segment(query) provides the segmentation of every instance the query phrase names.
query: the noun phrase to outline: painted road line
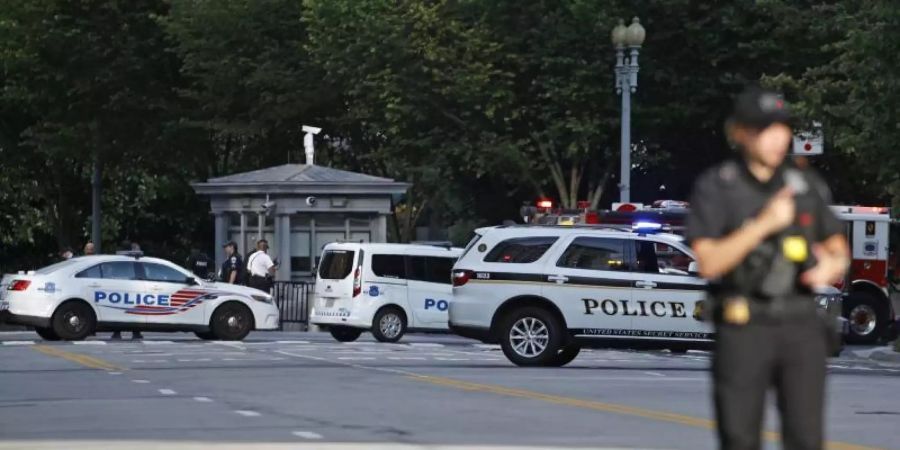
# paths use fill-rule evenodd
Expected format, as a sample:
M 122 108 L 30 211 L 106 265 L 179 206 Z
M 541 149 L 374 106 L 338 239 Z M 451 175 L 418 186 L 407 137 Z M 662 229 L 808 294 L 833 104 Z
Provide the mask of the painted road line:
M 644 373 L 650 375 L 660 377 L 664 377 L 667 376 L 663 374 L 658 372 L 649 371 L 645 371 Z
M 176 391 L 169 389 L 158 389 L 158 392 L 163 395 L 168 395 L 166 396 L 175 395 L 176 393 Z
M 421 347 L 438 348 L 442 348 L 446 346 L 444 344 L 436 343 L 410 343 L 408 344 L 412 347 Z
M 586 400 L 494 385 L 477 383 L 436 376 L 431 376 L 394 368 L 368 366 L 357 364 L 331 361 L 325 358 L 282 351 L 276 351 L 276 353 L 299 358 L 342 365 L 368 371 L 402 375 L 409 379 L 438 386 L 471 392 L 487 393 L 500 396 L 529 399 L 553 404 L 640 418 L 661 422 L 674 423 L 687 426 L 715 430 L 715 424 L 713 420 L 665 411 L 630 406 L 628 405 Z M 878 448 L 827 440 L 826 447 L 830 450 L 880 450 Z M 762 434 L 765 440 L 776 443 L 781 441 L 781 433 L 764 430 Z
M 92 340 L 88 341 L 76 341 L 70 342 L 74 345 L 107 345 L 107 342 L 103 341 L 95 340 Z
M 294 431 L 292 434 L 295 436 L 305 439 L 314 440 L 318 440 L 323 438 L 323 436 L 317 433 L 306 431 Z
M 121 375 L 124 373 L 117 371 L 109 371 L 111 372 L 106 372 L 110 375 Z
M 133 383 L 144 384 L 150 383 L 150 381 L 149 380 L 139 379 L 135 379 L 131 380 Z
M 284 340 L 286 341 L 275 341 L 276 344 L 289 344 L 287 345 L 294 344 L 310 344 L 310 341 L 298 340 L 293 341 L 289 340 Z
M 387 357 L 388 360 L 411 360 L 424 361 L 428 358 L 422 357 Z
M 175 344 L 175 342 L 170 340 L 145 340 L 141 342 L 145 345 L 158 345 Z
M 373 357 L 360 357 L 352 356 L 354 357 L 347 356 L 345 357 L 339 357 L 336 359 L 341 360 L 374 360 L 377 358 Z
M 202 396 L 200 397 L 196 397 L 192 398 L 196 401 L 201 402 L 212 402 L 213 400 L 207 397 L 202 397 Z
M 681 414 L 657 410 L 629 406 L 622 404 L 617 404 L 580 399 L 494 385 L 475 383 L 443 377 L 409 373 L 408 377 L 415 380 L 437 385 L 473 392 L 481 392 L 504 396 L 529 399 L 555 404 L 611 413 L 644 418 L 664 422 L 668 422 L 695 427 L 710 429 L 715 429 L 715 421 Z M 829 441 L 825 443 L 829 450 L 877 450 L 876 448 L 841 442 Z M 769 431 L 763 431 L 763 437 L 769 442 L 781 442 L 781 437 L 780 433 Z
M 35 345 L 35 341 L 3 341 L 2 343 L 3 345 L 14 346 L 31 345 Z
M 235 410 L 234 412 L 240 415 L 247 417 L 258 417 L 262 415 L 258 412 L 247 410 Z
M 30 348 L 47 355 L 56 357 L 80 364 L 87 367 L 109 371 L 123 371 L 127 369 L 101 359 L 86 355 L 65 351 L 58 348 L 44 345 L 35 345 Z

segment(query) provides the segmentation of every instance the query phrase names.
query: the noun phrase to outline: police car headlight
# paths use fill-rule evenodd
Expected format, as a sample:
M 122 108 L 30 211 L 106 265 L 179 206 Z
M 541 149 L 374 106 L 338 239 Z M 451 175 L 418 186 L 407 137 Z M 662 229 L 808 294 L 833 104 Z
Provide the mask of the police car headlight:
M 827 295 L 817 295 L 815 298 L 817 305 L 822 308 L 827 308 L 829 301 L 829 299 Z
M 266 303 L 273 303 L 273 299 L 272 296 L 266 295 L 252 295 L 251 297 L 255 300 Z

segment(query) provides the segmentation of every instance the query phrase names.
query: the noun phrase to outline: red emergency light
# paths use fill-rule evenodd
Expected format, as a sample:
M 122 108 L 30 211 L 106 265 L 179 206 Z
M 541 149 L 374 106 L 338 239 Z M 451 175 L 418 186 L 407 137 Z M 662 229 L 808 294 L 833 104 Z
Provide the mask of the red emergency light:
M 540 208 L 548 209 L 552 208 L 553 204 L 551 200 L 539 200 L 536 205 Z

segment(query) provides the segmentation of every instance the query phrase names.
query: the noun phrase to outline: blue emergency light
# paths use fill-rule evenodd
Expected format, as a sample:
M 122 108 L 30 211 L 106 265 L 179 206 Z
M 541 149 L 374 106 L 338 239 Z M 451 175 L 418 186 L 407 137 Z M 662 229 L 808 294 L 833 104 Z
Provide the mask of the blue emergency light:
M 634 223 L 632 227 L 633 231 L 641 233 L 653 233 L 661 231 L 663 228 L 662 224 L 652 222 L 641 221 Z

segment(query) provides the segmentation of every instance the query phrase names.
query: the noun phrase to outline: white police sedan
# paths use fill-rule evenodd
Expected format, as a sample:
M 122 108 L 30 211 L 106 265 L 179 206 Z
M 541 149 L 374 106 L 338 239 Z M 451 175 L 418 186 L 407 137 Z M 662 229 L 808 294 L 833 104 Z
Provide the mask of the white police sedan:
M 0 311 L 7 315 L 7 322 L 33 326 L 41 337 L 48 340 L 80 340 L 99 331 L 139 330 L 150 331 L 192 331 L 204 339 L 241 340 L 252 330 L 270 330 L 279 327 L 279 311 L 269 294 L 249 287 L 198 280 L 188 271 L 170 262 L 156 258 L 143 257 L 137 254 L 102 255 L 78 257 L 33 271 L 5 275 L 0 283 Z

